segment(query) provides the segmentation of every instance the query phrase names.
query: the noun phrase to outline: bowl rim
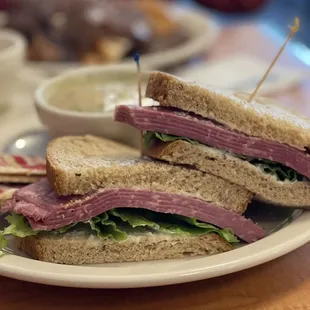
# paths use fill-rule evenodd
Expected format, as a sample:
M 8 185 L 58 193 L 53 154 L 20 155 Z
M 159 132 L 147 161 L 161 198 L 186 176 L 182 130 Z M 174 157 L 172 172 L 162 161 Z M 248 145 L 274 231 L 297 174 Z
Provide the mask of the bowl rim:
M 2 49 L 0 49 L 0 60 L 4 60 L 6 58 L 10 58 L 15 56 L 14 52 L 20 51 L 22 52 L 26 49 L 26 45 L 27 45 L 25 37 L 17 31 L 5 28 L 1 28 L 3 29 L 0 29 L 0 41 L 2 40 L 6 40 L 10 42 L 8 47 L 6 47 Z
M 121 63 L 116 64 L 92 65 L 67 70 L 61 74 L 43 81 L 36 89 L 34 93 L 34 103 L 36 107 L 44 110 L 49 113 L 54 114 L 71 117 L 80 118 L 87 118 L 96 119 L 104 117 L 109 117 L 113 116 L 114 112 L 113 111 L 103 112 L 81 112 L 61 109 L 52 105 L 48 104 L 48 100 L 44 96 L 45 91 L 49 88 L 58 83 L 72 78 L 85 76 L 86 75 L 97 74 L 101 73 L 106 74 L 112 71 L 116 72 L 119 71 L 132 72 L 137 73 L 135 65 L 131 64 Z M 141 73 L 144 75 L 148 74 L 152 71 L 146 68 Z

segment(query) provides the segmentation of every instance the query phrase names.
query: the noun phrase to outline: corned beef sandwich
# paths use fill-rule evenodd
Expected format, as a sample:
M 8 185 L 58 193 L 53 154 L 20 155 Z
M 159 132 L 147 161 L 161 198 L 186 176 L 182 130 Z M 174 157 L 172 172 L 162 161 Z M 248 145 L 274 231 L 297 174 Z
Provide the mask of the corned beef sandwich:
M 253 194 L 244 188 L 223 179 L 190 167 L 174 165 L 147 158 L 141 158 L 138 151 L 112 141 L 91 136 L 81 137 L 64 137 L 53 140 L 47 147 L 47 178 L 16 191 L 13 196 L 4 206 L 3 211 L 11 213 L 7 218 L 9 225 L 1 234 L 0 245 L 4 248 L 6 235 L 13 235 L 17 246 L 32 257 L 44 261 L 66 264 L 92 264 L 110 262 L 136 261 L 180 258 L 186 255 L 194 256 L 218 253 L 231 250 L 239 242 L 251 243 L 264 237 L 264 230 L 243 215 Z
M 168 74 L 159 72 L 152 72 L 147 85 L 146 96 L 158 102 L 159 106 L 148 107 L 130 106 L 118 106 L 115 113 L 115 120 L 130 124 L 140 130 L 144 131 L 144 155 L 172 163 L 190 165 L 202 171 L 216 175 L 244 187 L 256 195 L 256 198 L 278 205 L 293 207 L 310 207 L 310 121 L 279 106 L 275 102 L 265 98 L 259 98 L 249 103 L 247 94 L 235 94 L 206 88 L 193 83 L 189 83 Z

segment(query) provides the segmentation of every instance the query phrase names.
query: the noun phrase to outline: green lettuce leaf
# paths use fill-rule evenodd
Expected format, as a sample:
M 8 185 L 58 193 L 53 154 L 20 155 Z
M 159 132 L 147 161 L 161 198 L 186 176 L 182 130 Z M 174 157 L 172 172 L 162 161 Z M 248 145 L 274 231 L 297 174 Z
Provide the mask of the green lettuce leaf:
M 4 236 L 0 235 L 0 257 L 4 255 L 4 253 L 2 249 L 3 249 L 7 246 L 8 242 L 6 238 Z
M 304 181 L 308 180 L 306 177 L 300 174 L 296 171 L 288 167 L 281 164 L 266 160 L 262 159 L 256 159 L 251 158 L 247 159 L 244 160 L 246 160 L 253 165 L 259 168 L 265 173 L 270 174 L 274 176 L 280 181 L 289 181 L 293 183 L 297 181 Z
M 220 229 L 214 226 L 207 223 L 202 222 L 198 221 L 194 218 L 191 218 L 178 215 L 173 215 L 183 220 L 185 222 L 189 223 L 189 224 L 203 229 L 209 233 L 213 232 L 219 234 L 219 235 L 230 243 L 237 243 L 239 242 L 237 238 L 234 234 L 231 229 L 225 228 L 227 229 Z
M 231 154 L 234 156 L 246 161 L 260 169 L 265 173 L 272 175 L 277 178 L 277 180 L 284 182 L 284 181 L 288 181 L 293 183 L 297 181 L 309 181 L 309 179 L 304 176 L 300 174 L 296 171 L 282 164 L 278 163 L 268 160 L 241 155 Z M 163 142 L 171 142 L 179 140 L 184 140 L 192 144 L 202 144 L 194 140 L 182 137 L 154 132 L 146 132 L 144 135 L 145 139 L 145 143 L 146 147 L 150 147 L 154 140 L 159 140 Z
M 37 235 L 37 232 L 33 231 L 30 227 L 26 221 L 24 216 L 15 214 L 11 214 L 5 218 L 10 225 L 6 227 L 3 231 L 0 231 L 0 257 L 4 254 L 1 250 L 3 249 L 7 246 L 7 242 L 8 242 L 5 236 L 10 235 L 12 235 L 23 238 L 27 236 Z
M 206 223 L 200 222 L 193 218 L 170 214 L 159 213 L 143 209 L 120 208 L 110 210 L 85 222 L 76 223 L 48 232 L 51 233 L 62 234 L 76 229 L 80 229 L 81 225 L 87 225 L 95 234 L 99 239 L 111 238 L 118 242 L 126 240 L 129 234 L 138 234 L 148 232 L 155 232 L 169 234 L 174 234 L 190 236 L 201 235 L 212 233 L 218 234 L 230 243 L 235 243 L 239 241 L 230 229 L 221 229 Z M 33 231 L 25 217 L 21 215 L 13 214 L 5 217 L 9 225 L 2 231 L 0 231 L 0 250 L 6 248 L 7 242 L 6 235 L 11 235 L 23 238 L 23 237 L 37 235 L 42 231 Z M 4 253 L 0 251 L 0 255 Z
M 77 225 L 81 226 L 82 225 L 88 225 L 88 226 L 96 235 L 99 239 L 103 239 L 111 237 L 115 240 L 118 241 L 122 241 L 127 239 L 127 234 L 119 229 L 117 224 L 112 220 L 109 219 L 109 216 L 106 212 L 98 216 L 94 217 L 89 220 L 84 222 L 74 223 L 70 225 L 65 226 L 55 230 L 56 233 L 60 233 L 60 234 L 68 232 L 70 230 L 74 229 Z
M 108 213 L 116 217 L 120 218 L 123 222 L 127 222 L 130 226 L 134 228 L 139 227 L 147 227 L 152 228 L 155 230 L 159 230 L 160 228 L 159 224 L 158 224 L 153 221 L 148 219 L 135 210 L 131 209 L 113 209 L 109 211 L 108 212 Z
M 24 216 L 16 214 L 11 214 L 5 218 L 10 225 L 5 228 L 1 233 L 2 236 L 8 235 L 12 235 L 23 238 L 23 237 L 35 235 L 37 234 L 37 232 L 32 230 L 28 223 L 26 221 Z
M 5 236 L 10 235 L 22 238 L 29 236 L 37 235 L 41 231 L 36 231 L 32 230 L 32 229 L 24 216 L 16 214 L 12 214 L 5 218 L 9 225 L 2 231 L 0 231 L 0 256 L 4 255 L 2 250 L 6 247 L 8 242 Z M 110 221 L 107 213 L 104 213 L 99 216 L 82 223 L 82 224 L 88 224 L 92 231 L 94 231 L 98 238 L 102 239 L 110 237 L 117 241 L 122 241 L 127 239 L 127 233 L 124 232 L 118 229 L 117 224 L 111 220 Z M 60 228 L 53 231 L 53 233 L 58 233 L 62 234 L 67 232 L 72 229 L 76 226 L 81 223 L 75 223 Z
M 127 233 L 119 229 L 118 225 L 114 221 L 110 219 L 108 213 L 106 212 L 99 216 L 87 221 L 90 225 L 92 229 L 96 231 L 98 238 L 102 239 L 110 237 L 117 241 L 122 241 L 127 239 Z
M 231 243 L 235 243 L 239 242 L 236 237 L 230 229 L 221 229 L 209 224 L 197 221 L 196 219 L 172 214 L 164 214 L 142 209 L 121 208 L 119 209 L 114 209 L 107 212 L 114 216 L 119 217 L 122 221 L 127 222 L 134 228 L 139 226 L 148 227 L 152 229 L 163 233 L 185 235 L 201 235 L 211 233 L 217 233 L 226 240 Z
M 144 143 L 146 147 L 150 147 L 155 140 L 157 139 L 163 142 L 171 142 L 179 140 L 183 140 L 188 142 L 192 144 L 202 144 L 194 140 L 186 138 L 187 137 L 182 137 L 171 135 L 161 133 L 153 132 L 145 132 L 143 135 L 143 137 Z

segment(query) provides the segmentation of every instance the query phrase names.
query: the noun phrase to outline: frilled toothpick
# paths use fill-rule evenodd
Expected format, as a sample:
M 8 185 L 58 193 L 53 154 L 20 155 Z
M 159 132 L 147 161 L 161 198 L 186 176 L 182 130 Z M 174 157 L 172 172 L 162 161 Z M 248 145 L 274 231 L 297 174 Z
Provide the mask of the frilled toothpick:
M 266 72 L 257 85 L 255 89 L 251 95 L 250 96 L 248 101 L 250 102 L 253 100 L 257 93 L 259 89 L 263 83 L 266 79 L 271 70 L 275 64 L 282 53 L 284 49 L 290 40 L 299 29 L 299 24 L 300 22 L 298 17 L 295 17 L 295 23 L 293 26 L 289 26 L 289 27 L 291 30 L 286 40 L 280 49 L 270 65 Z

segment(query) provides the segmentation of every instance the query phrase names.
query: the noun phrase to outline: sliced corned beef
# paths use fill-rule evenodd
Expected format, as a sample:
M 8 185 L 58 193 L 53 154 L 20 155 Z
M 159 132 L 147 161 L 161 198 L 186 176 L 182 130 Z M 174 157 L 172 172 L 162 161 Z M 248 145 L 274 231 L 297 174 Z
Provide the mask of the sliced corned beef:
M 306 177 L 310 178 L 310 157 L 307 153 L 288 145 L 277 142 L 256 137 L 248 136 L 242 133 L 231 130 L 221 125 L 209 120 L 198 116 L 173 109 L 161 107 L 117 106 L 115 113 L 115 120 L 129 124 L 140 130 L 158 132 L 188 138 L 213 147 L 237 154 L 242 155 L 265 159 L 280 163 L 295 170 Z
M 95 192 L 85 196 L 57 197 L 46 179 L 25 187 L 15 192 L 13 199 L 3 207 L 3 211 L 9 211 L 24 215 L 28 220 L 31 226 L 35 230 L 50 230 L 59 228 L 74 223 L 87 220 L 104 212 L 114 208 L 126 207 L 135 208 L 143 208 L 158 212 L 182 215 L 188 217 L 193 217 L 198 220 L 212 224 L 222 228 L 230 228 L 236 236 L 245 241 L 250 243 L 256 241 L 264 236 L 264 230 L 249 220 L 242 216 L 208 202 L 182 195 L 172 194 L 161 192 L 155 192 L 147 190 L 141 190 L 121 188 L 101 189 Z

